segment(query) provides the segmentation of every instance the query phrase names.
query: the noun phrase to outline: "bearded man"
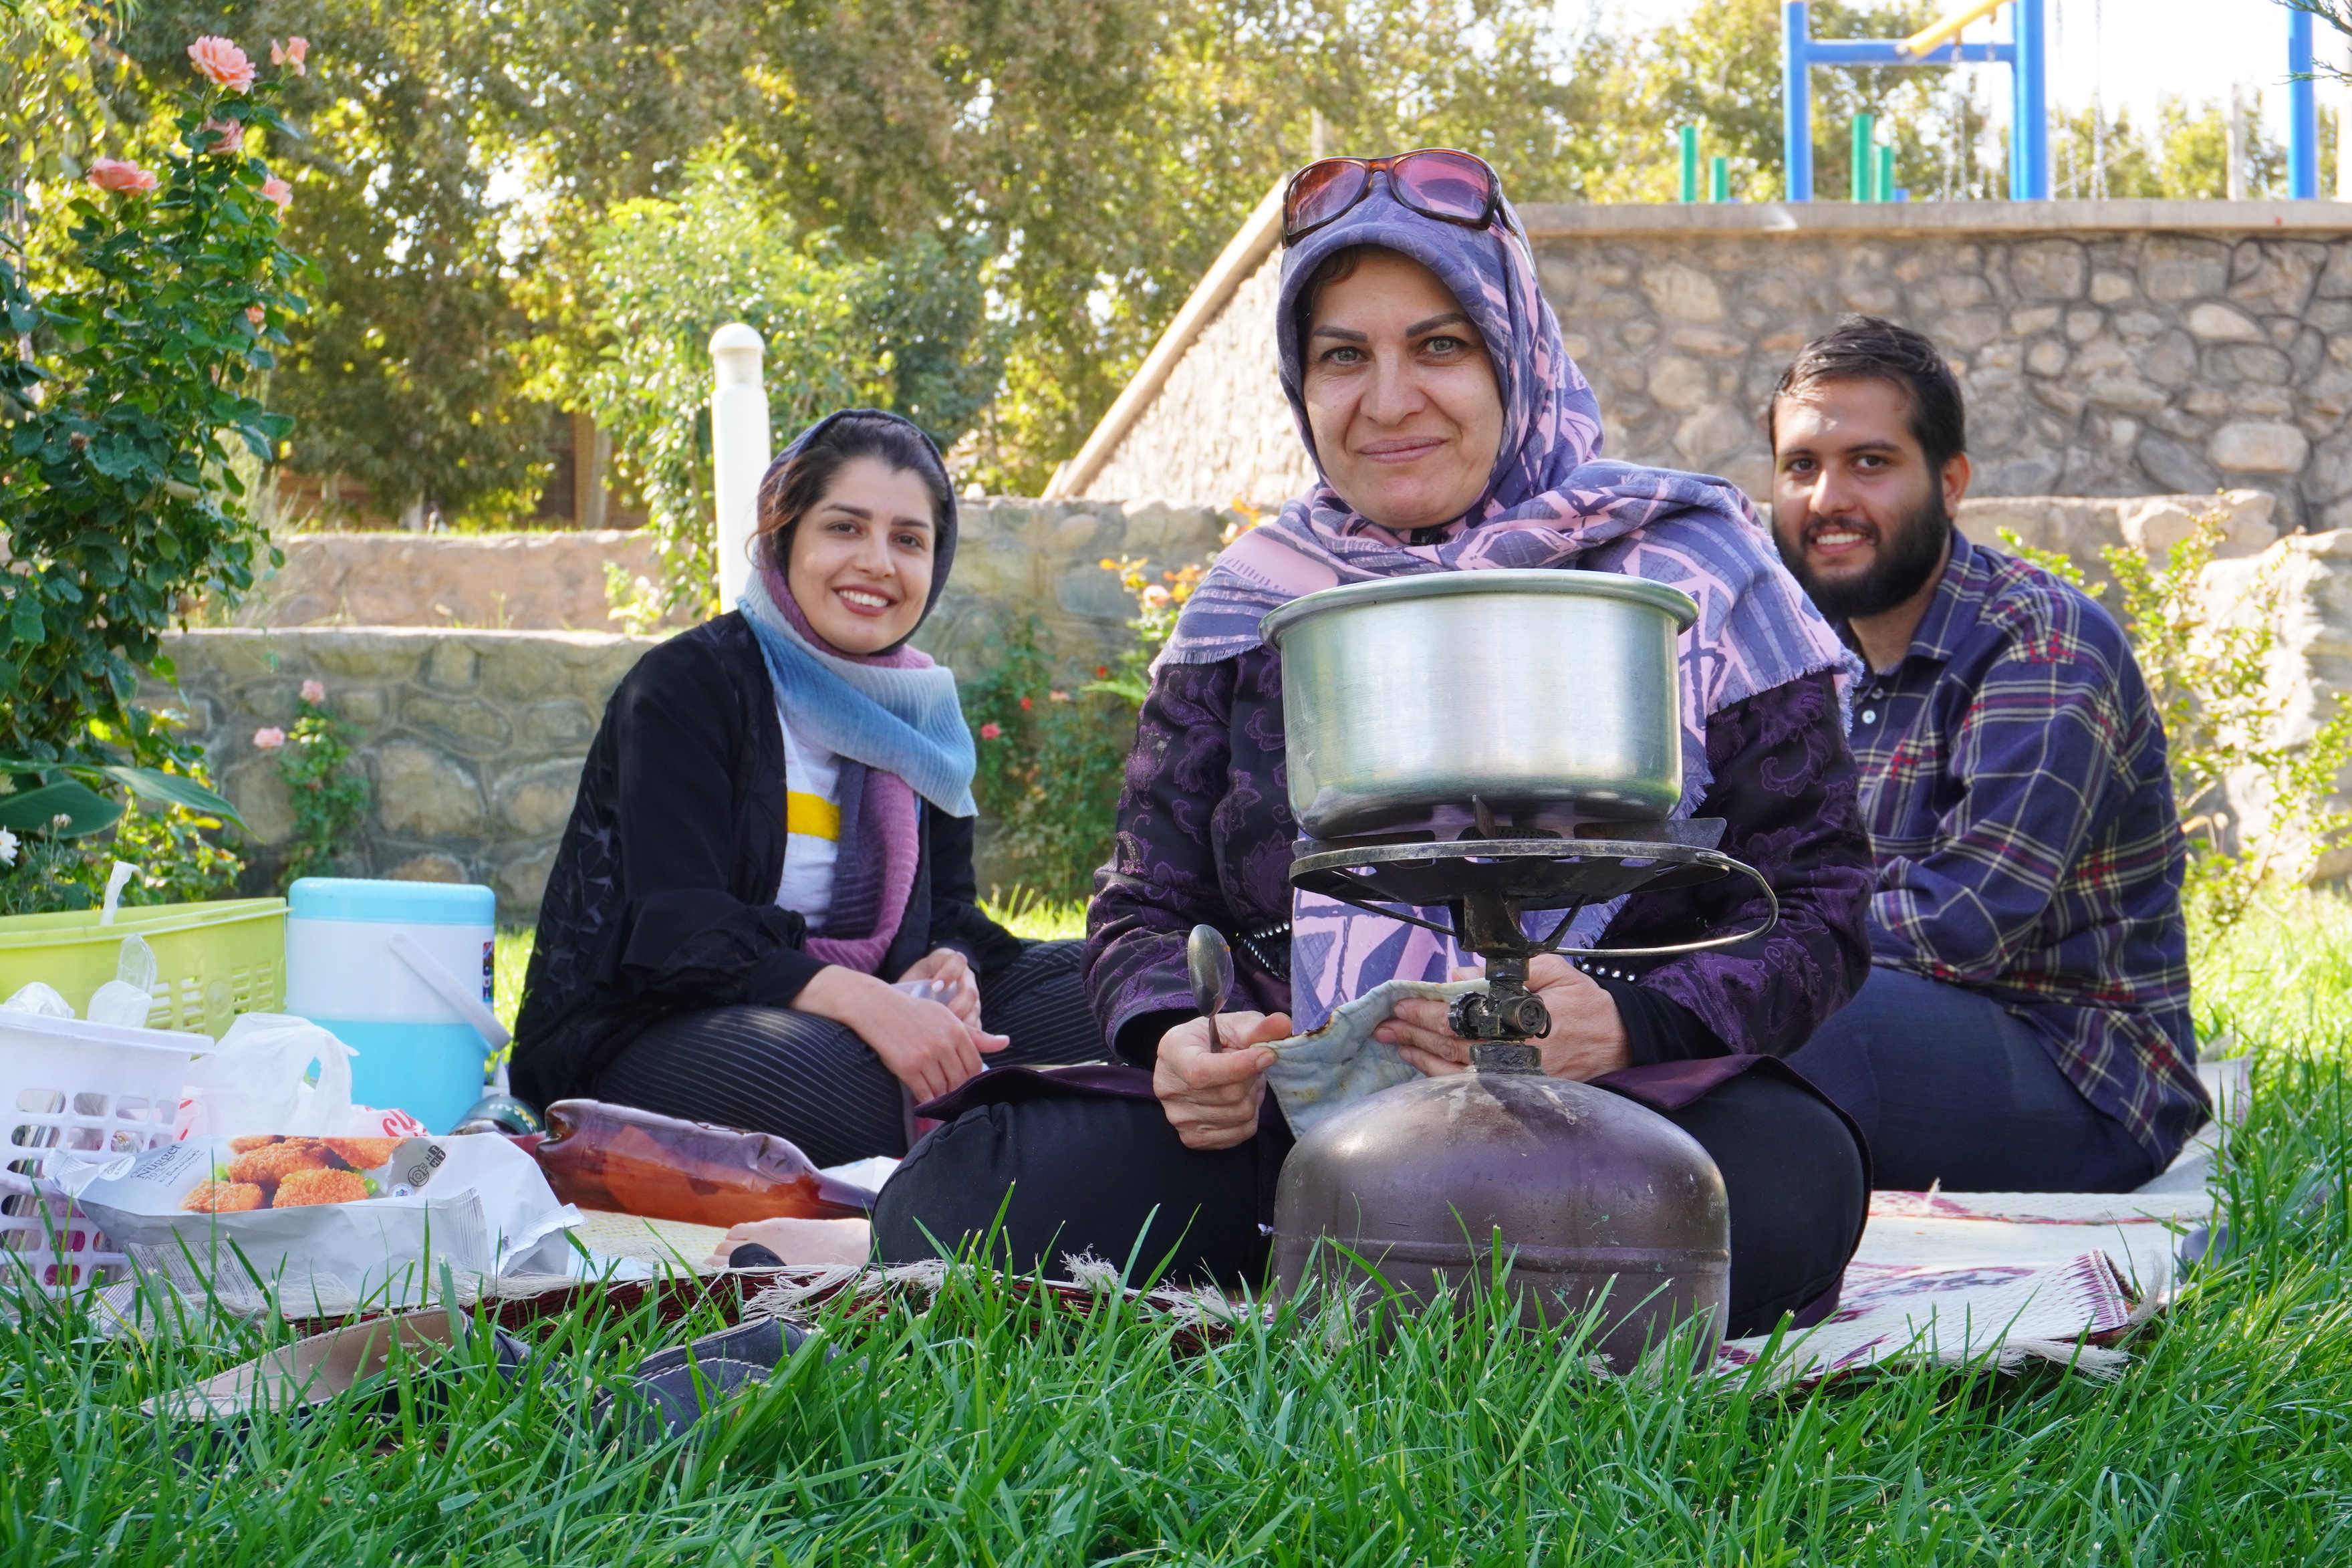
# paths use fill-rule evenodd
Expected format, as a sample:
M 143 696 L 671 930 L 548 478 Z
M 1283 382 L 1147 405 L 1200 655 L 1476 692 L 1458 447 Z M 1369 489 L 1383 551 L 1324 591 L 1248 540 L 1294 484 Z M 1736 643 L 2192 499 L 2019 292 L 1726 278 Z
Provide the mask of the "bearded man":
M 1770 404 L 1774 532 L 1785 563 L 1868 668 L 1852 696 L 1851 734 L 1877 874 L 1869 922 L 1874 969 L 1856 996 L 1790 1059 L 1866 1131 L 1882 1189 L 2127 1192 L 2165 1168 L 2210 1109 L 2196 1075 L 2180 889 L 2185 858 L 2161 728 L 2123 631 L 2097 603 L 2040 568 L 1964 539 L 1952 520 L 1970 479 L 1961 391 L 1931 341 L 1881 320 L 1853 316 L 1805 347 L 1780 379 Z

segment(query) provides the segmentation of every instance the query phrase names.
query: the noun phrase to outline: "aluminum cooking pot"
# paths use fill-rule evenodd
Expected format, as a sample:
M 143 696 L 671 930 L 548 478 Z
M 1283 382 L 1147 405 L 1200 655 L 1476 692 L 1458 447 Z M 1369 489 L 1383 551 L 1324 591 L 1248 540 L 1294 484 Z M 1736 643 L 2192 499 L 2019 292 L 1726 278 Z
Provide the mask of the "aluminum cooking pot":
M 1677 589 L 1623 574 L 1570 570 L 1454 571 L 1349 584 L 1297 598 L 1265 617 L 1261 634 L 1282 656 L 1289 804 L 1304 832 L 1318 839 L 1364 834 L 1469 810 L 1475 795 L 1499 818 L 1566 806 L 1593 820 L 1663 819 L 1683 794 L 1676 636 L 1696 619 L 1696 604 Z

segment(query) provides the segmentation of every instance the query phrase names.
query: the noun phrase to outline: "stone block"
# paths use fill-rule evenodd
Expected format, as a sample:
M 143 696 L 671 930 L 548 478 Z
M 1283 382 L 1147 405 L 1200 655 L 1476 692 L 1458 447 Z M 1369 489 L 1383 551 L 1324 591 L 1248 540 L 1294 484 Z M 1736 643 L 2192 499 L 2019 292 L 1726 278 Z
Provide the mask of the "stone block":
M 471 690 L 479 679 L 480 659 L 478 654 L 466 641 L 456 638 L 436 639 L 425 656 L 420 674 L 426 684 L 443 691 L 459 692 Z
M 1717 405 L 1689 416 L 1675 427 L 1675 444 L 1689 466 L 1709 469 L 1751 442 L 1760 446 L 1763 439 L 1752 418 L 1727 405 Z
M 2031 300 L 2065 300 L 2083 297 L 2088 271 L 2088 258 L 2081 243 L 2071 239 L 2053 238 L 2023 242 L 2011 250 L 2008 271 L 2011 285 L 2021 299 Z
M 470 773 L 452 758 L 414 742 L 394 742 L 376 750 L 373 756 L 375 788 L 374 817 L 381 831 L 394 835 L 436 838 L 476 837 L 486 828 L 486 815 L 480 786 Z
M 2105 318 L 2099 310 L 2090 309 L 2078 308 L 2066 311 L 2064 322 L 2064 333 L 2069 342 L 2078 344 L 2088 342 L 2098 334 L 2104 324 Z
M 2300 470 L 2310 453 L 2310 440 L 2294 426 L 2269 422 L 2236 421 L 2221 426 L 2208 444 L 2207 454 L 2216 467 L 2223 471 L 2291 474 Z
M 2185 323 L 2191 333 L 2207 342 L 2261 342 L 2263 334 L 2259 324 L 2243 312 L 2226 304 L 2206 300 L 2193 306 L 2187 313 Z
M 2196 344 L 2185 331 L 2174 331 L 2142 347 L 2136 357 L 2140 372 L 2157 384 L 2175 389 L 2189 385 L 2198 375 L 2199 353 Z
M 1640 284 L 1653 309 L 1670 321 L 1704 324 L 1721 321 L 1726 314 L 1723 294 L 1715 278 L 1704 271 L 1682 262 L 1671 262 L 1643 271 Z
M 1980 308 L 1955 313 L 1943 319 L 1931 333 L 1941 347 L 1965 353 L 1973 353 L 2000 340 L 2008 328 L 2002 312 L 1996 309 Z
M 2095 304 L 2111 305 L 2131 299 L 2137 290 L 2131 275 L 2124 271 L 2102 269 L 2094 273 L 2089 283 L 2089 296 Z
M 2088 402 L 2100 407 L 2137 413 L 2148 413 L 2164 407 L 2168 400 L 2162 389 L 2134 376 L 2115 375 L 2091 377 L 2082 388 Z
M 525 751 L 583 751 L 593 737 L 598 718 L 584 701 L 566 698 L 528 705 L 514 714 L 513 733 L 516 745 Z
M 385 879 L 446 884 L 466 884 L 473 881 L 464 863 L 453 856 L 442 851 L 427 851 L 409 857 L 383 873 Z
M 2118 521 L 2124 540 L 2161 559 L 2196 531 L 2200 517 L 2219 506 L 2225 510 L 2228 532 L 2215 549 L 2215 558 L 2240 558 L 2259 553 L 2275 541 L 2278 531 L 2273 521 L 2277 498 L 2266 492 L 2241 489 L 2212 497 L 2154 497 L 2122 504 Z
M 583 763 L 578 759 L 543 763 L 515 770 L 497 780 L 494 793 L 499 819 L 514 837 L 527 839 L 548 838 L 560 835 L 567 825 L 575 801 Z
M 2215 359 L 2227 367 L 2227 374 L 2244 381 L 2271 385 L 2283 385 L 2290 379 L 2291 364 L 2286 354 L 2266 344 L 2232 344 L 2216 352 Z
M 493 885 L 499 896 L 501 910 L 536 913 L 556 858 L 556 849 L 551 847 L 502 865 L 494 875 Z
M 329 691 L 329 705 L 331 711 L 345 722 L 362 731 L 372 731 L 382 725 L 389 710 L 384 692 L 376 688 L 361 688 L 340 693 Z
M 2140 267 L 2140 286 L 2151 300 L 2177 303 L 2219 294 L 2229 281 L 2229 247 L 2218 241 L 2179 236 L 2152 235 L 2144 246 Z
M 2010 312 L 2010 330 L 2014 336 L 2023 338 L 2052 331 L 2061 322 L 2063 313 L 2059 306 L 2037 305 L 2016 309 Z
M 1670 354 L 1656 361 L 1649 371 L 1647 390 L 1652 397 L 1664 407 L 1680 413 L 1693 413 L 1706 405 L 1714 396 L 1712 379 L 1703 366 L 1692 359 Z
M 2153 430 L 2143 432 L 2135 449 L 2140 466 L 2165 491 L 2205 494 L 2220 488 L 2218 471 L 2204 457 L 2171 437 Z
M 2064 343 L 2046 339 L 2029 347 L 2026 357 L 2026 367 L 2039 376 L 2055 377 L 2064 371 L 2070 357 Z
M 2229 297 L 2262 315 L 2291 315 L 2300 311 L 2311 297 L 2315 281 L 2327 262 L 2326 247 L 2305 241 L 2264 238 L 2242 241 L 2233 248 Z
M 1711 358 L 1727 359 L 1741 357 L 1748 351 L 1748 341 L 1721 331 L 1694 327 L 1678 327 L 1669 334 L 1669 341 L 1675 348 Z
M 230 767 L 221 777 L 222 792 L 236 807 L 250 836 L 265 846 L 286 843 L 296 828 L 289 787 L 278 772 L 275 754 L 256 753 Z
M 474 755 L 488 755 L 504 750 L 512 741 L 512 726 L 498 708 L 478 699 L 449 699 L 421 692 L 410 695 L 402 706 L 402 718 L 409 726 L 455 750 Z

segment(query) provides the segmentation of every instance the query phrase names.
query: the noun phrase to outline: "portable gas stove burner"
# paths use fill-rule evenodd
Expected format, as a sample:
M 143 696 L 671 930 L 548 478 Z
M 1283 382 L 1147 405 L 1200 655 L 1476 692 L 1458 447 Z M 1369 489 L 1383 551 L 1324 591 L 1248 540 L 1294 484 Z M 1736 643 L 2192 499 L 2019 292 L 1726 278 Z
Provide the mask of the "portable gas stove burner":
M 1726 947 L 1765 934 L 1778 922 L 1778 904 L 1769 884 L 1756 869 L 1704 844 L 1676 840 L 1720 836 L 1718 821 L 1642 825 L 1658 838 L 1517 837 L 1499 836 L 1484 803 L 1475 803 L 1481 836 L 1447 842 L 1308 842 L 1293 860 L 1288 879 L 1298 889 L 1450 937 L 1486 962 L 1489 992 L 1457 998 L 1449 1017 L 1454 1032 L 1474 1043 L 1473 1065 L 1488 1071 L 1538 1071 L 1539 1053 L 1529 1042 L 1550 1033 L 1549 1009 L 1526 985 L 1529 962 L 1539 953 L 1622 959 L 1674 956 Z M 1641 948 L 1579 949 L 1559 946 L 1581 909 L 1627 894 L 1694 886 L 1734 871 L 1752 879 L 1769 903 L 1767 917 L 1752 930 L 1678 944 Z M 1546 938 L 1530 938 L 1522 927 L 1523 913 L 1563 910 Z M 1450 921 L 1441 925 L 1414 911 L 1443 907 Z

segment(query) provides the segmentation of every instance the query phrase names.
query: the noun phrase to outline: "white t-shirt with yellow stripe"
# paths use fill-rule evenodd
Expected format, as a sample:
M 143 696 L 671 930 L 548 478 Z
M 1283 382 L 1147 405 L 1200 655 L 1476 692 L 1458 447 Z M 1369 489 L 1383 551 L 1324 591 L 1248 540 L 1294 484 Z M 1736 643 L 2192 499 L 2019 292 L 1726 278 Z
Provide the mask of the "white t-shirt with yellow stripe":
M 841 829 L 839 796 L 839 760 L 836 754 L 796 739 L 788 722 L 782 726 L 786 769 L 786 847 L 777 904 L 803 914 L 811 929 L 821 929 L 831 906 Z

